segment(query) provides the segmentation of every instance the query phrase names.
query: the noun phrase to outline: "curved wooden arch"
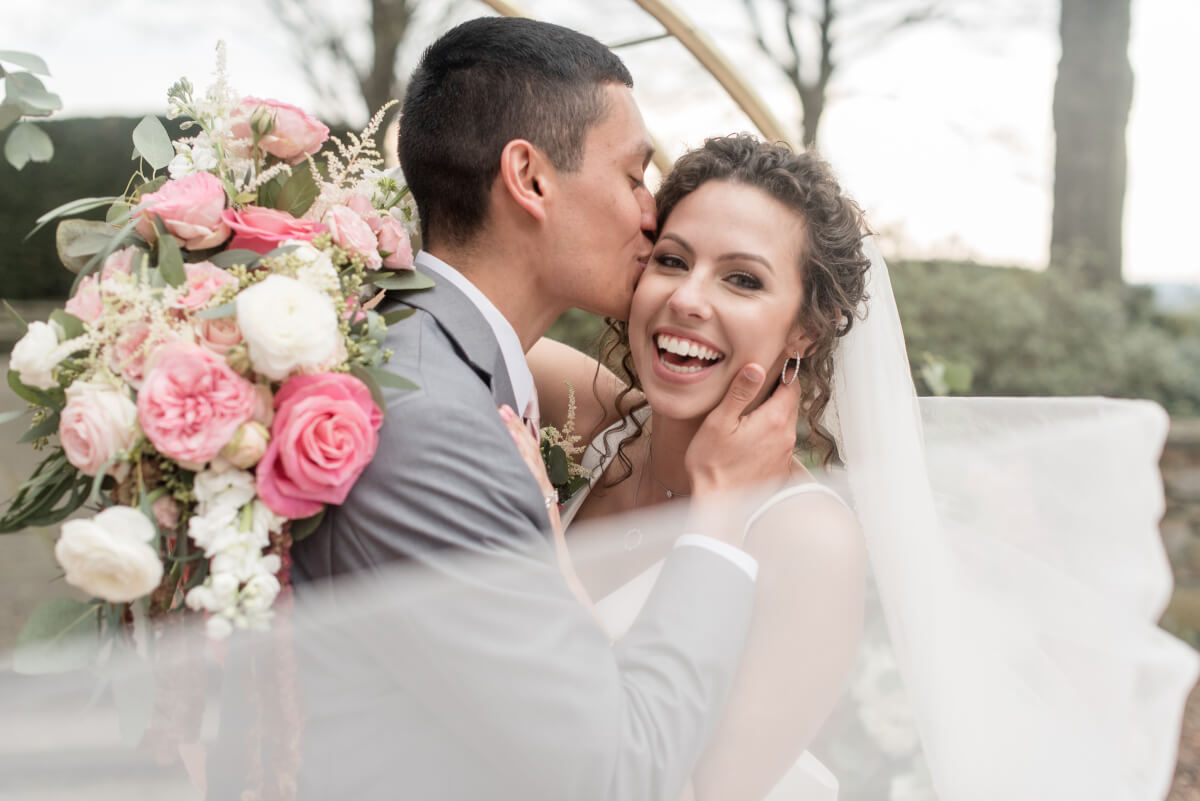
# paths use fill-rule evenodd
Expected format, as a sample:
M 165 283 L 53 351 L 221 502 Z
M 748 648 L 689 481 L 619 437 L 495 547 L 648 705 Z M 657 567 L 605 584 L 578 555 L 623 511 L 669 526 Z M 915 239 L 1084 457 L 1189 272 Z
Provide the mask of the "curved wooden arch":
M 633 0 L 636 4 L 662 24 L 668 34 L 677 39 L 722 87 L 730 98 L 738 105 L 765 138 L 794 144 L 785 129 L 758 94 L 717 48 L 714 42 L 668 0 Z M 532 17 L 527 12 L 508 0 L 480 0 L 503 16 Z M 656 140 L 654 162 L 664 175 L 671 165 Z

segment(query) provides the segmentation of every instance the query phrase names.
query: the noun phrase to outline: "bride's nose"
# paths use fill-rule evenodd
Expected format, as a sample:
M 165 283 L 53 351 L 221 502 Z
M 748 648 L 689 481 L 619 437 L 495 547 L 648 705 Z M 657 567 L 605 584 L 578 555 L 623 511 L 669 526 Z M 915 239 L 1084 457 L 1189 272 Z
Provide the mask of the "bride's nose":
M 668 300 L 668 308 L 677 315 L 697 319 L 708 319 L 711 315 L 711 308 L 704 283 L 698 271 L 693 270 L 687 276 L 676 288 Z

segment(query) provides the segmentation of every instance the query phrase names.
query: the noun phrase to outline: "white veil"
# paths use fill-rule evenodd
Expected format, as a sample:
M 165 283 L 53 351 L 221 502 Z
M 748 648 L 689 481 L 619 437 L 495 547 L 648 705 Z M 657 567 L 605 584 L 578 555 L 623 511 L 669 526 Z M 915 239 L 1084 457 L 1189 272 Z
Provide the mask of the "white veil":
M 1184 700 L 1197 678 L 1197 653 L 1155 626 L 1170 596 L 1171 576 L 1157 527 L 1164 506 L 1158 462 L 1168 423 L 1164 411 L 1152 402 L 1083 398 L 917 398 L 911 379 L 900 321 L 885 262 L 869 239 L 868 312 L 838 344 L 833 395 L 824 423 L 836 439 L 850 494 L 864 534 L 887 633 L 916 725 L 934 796 L 945 801 L 1077 798 L 1148 801 L 1166 796 L 1173 772 Z

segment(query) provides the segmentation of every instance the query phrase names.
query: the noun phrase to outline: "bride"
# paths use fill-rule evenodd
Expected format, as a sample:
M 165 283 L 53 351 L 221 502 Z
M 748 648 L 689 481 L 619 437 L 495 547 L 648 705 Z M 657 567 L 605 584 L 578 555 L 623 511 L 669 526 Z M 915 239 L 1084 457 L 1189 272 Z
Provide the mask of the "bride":
M 566 579 L 582 598 L 597 598 L 598 619 L 617 636 L 637 609 L 671 540 L 649 541 L 641 529 L 598 524 L 597 536 L 622 542 L 591 543 L 588 522 L 686 499 L 690 489 L 685 454 L 700 425 L 748 362 L 769 366 L 782 383 L 799 382 L 809 450 L 824 468 L 840 456 L 853 508 L 797 460 L 788 483 L 749 517 L 746 547 L 760 565 L 752 627 L 730 700 L 687 789 L 696 799 L 835 798 L 838 783 L 806 753 L 849 681 L 862 630 L 868 560 L 933 785 L 939 798 L 1161 798 L 1170 779 L 1182 702 L 1196 676 L 1195 654 L 1153 626 L 1170 589 L 1156 527 L 1162 500 L 1155 460 L 1165 432 L 1162 411 L 1151 404 L 1093 399 L 924 399 L 917 405 L 886 269 L 863 234 L 863 216 L 819 157 L 741 135 L 710 140 L 678 161 L 658 192 L 656 247 L 636 289 L 628 325 L 614 324 L 628 385 L 590 357 L 545 338 L 529 352 L 545 424 L 596 434 L 582 457 L 591 481 L 552 515 Z M 536 445 L 513 414 L 509 429 L 545 492 L 553 492 Z

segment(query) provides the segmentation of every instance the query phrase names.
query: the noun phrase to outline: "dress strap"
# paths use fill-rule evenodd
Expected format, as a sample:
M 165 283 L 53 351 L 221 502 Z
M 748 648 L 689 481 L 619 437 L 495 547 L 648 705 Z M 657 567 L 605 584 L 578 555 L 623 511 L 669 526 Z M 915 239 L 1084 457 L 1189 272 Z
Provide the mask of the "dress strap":
M 844 499 L 835 491 L 829 487 L 815 481 L 804 482 L 786 487 L 773 495 L 751 515 L 744 528 L 747 534 L 757 521 L 770 509 L 788 499 L 799 495 L 817 493 L 827 495 L 835 499 L 844 506 L 849 508 Z

